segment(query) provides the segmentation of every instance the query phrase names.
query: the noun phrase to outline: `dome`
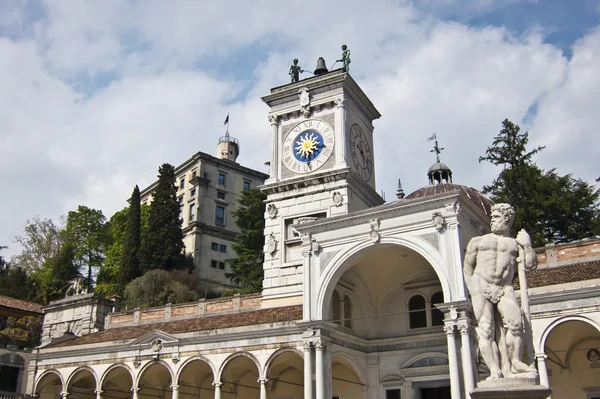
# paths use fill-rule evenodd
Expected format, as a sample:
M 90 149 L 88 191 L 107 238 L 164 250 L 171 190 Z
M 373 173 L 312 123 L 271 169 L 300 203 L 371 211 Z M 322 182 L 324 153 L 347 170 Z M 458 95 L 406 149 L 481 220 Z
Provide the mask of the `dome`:
M 427 173 L 429 174 L 436 171 L 450 171 L 450 168 L 445 164 L 441 162 L 436 162 L 430 167 Z
M 494 204 L 491 200 L 474 188 L 462 185 L 449 183 L 428 185 L 413 192 L 404 198 L 406 200 L 422 198 L 433 196 L 439 194 L 447 193 L 457 191 L 462 191 L 475 207 L 482 210 L 487 215 L 491 215 L 491 206 Z

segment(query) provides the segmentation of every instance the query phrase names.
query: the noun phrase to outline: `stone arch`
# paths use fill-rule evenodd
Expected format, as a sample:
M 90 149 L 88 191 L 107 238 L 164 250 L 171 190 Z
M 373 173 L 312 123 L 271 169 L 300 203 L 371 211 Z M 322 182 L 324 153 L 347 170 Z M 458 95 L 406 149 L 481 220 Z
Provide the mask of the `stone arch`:
M 85 371 L 89 371 L 92 375 L 96 386 L 96 390 L 98 386 L 99 388 L 99 380 L 97 374 L 94 369 L 88 366 L 81 366 L 77 368 L 68 376 L 67 381 L 65 387 L 66 385 L 66 390 L 68 391 L 74 378 L 77 374 Z
M 274 360 L 280 355 L 287 352 L 292 352 L 298 355 L 299 355 L 303 360 L 304 356 L 303 352 L 294 347 L 283 347 L 285 348 L 280 348 L 273 352 L 268 359 L 265 364 L 264 369 L 261 374 L 267 378 L 268 378 L 269 374 L 269 370 Z
M 564 316 L 553 321 L 546 327 L 541 335 L 540 339 L 537 344 L 536 352 L 543 352 L 548 338 L 553 329 L 561 324 L 571 321 L 578 321 L 586 323 L 596 328 L 600 333 L 600 324 L 593 320 L 583 316 L 575 315 L 570 315 L 568 316 Z
M 34 392 L 38 393 L 40 387 L 39 385 L 42 380 L 43 379 L 49 375 L 52 374 L 56 375 L 60 381 L 62 389 L 65 389 L 65 382 L 64 378 L 61 373 L 57 370 L 53 369 L 47 369 L 42 372 L 38 377 L 35 383 Z
M 384 237 L 380 239 L 379 243 L 375 244 L 370 240 L 365 240 L 349 247 L 343 250 L 338 251 L 325 266 L 320 275 L 320 281 L 317 288 L 315 318 L 321 321 L 327 312 L 329 300 L 335 287 L 334 281 L 337 282 L 342 275 L 353 266 L 352 260 L 357 258 L 366 250 L 370 249 L 375 245 L 381 246 L 386 244 L 404 247 L 413 251 L 425 259 L 435 272 L 441 285 L 444 296 L 445 302 L 451 302 L 453 299 L 453 294 L 446 271 L 446 263 L 435 248 L 424 240 L 418 237 L 411 236 L 405 237 Z
M 214 377 L 215 375 L 216 377 L 217 371 L 213 363 L 209 359 L 201 355 L 197 355 L 185 360 L 180 366 L 176 372 L 174 381 L 179 382 L 182 375 L 186 366 L 196 361 L 201 361 L 207 364 L 212 372 Z
M 366 374 L 362 367 L 358 364 L 354 358 L 347 353 L 339 351 L 334 351 L 331 356 L 332 392 L 333 396 L 358 398 L 366 398 Z M 355 377 L 358 381 L 352 381 Z M 344 373 L 341 375 L 337 373 Z
M 106 369 L 100 378 L 100 383 L 99 381 L 100 390 L 103 387 L 107 377 L 110 372 L 116 369 L 121 368 L 127 371 L 130 376 L 132 381 L 132 386 L 135 381 L 135 377 L 133 372 L 131 369 L 127 364 L 123 363 L 115 363 L 110 366 L 110 367 Z
M 427 353 L 422 353 L 414 356 L 405 361 L 399 369 L 404 369 L 409 368 L 414 364 L 422 360 L 429 359 L 438 358 L 445 359 L 447 362 L 449 359 L 448 354 L 440 352 L 425 352 Z
M 259 378 L 264 378 L 264 374 L 261 373 L 263 369 L 260 364 L 260 363 L 255 356 L 248 352 L 235 352 L 227 357 L 222 363 L 218 371 L 218 374 L 215 375 L 215 380 L 220 381 L 222 377 L 223 372 L 229 363 L 230 363 L 235 359 L 239 357 L 246 357 L 253 361 L 259 373 Z
M 165 367 L 168 371 L 171 378 L 172 384 L 174 380 L 174 375 L 173 371 L 169 365 L 168 364 L 168 363 L 162 360 L 154 360 L 145 364 L 140 370 L 134 382 L 134 386 L 139 388 L 139 384 L 146 371 L 151 367 L 155 365 L 159 364 Z

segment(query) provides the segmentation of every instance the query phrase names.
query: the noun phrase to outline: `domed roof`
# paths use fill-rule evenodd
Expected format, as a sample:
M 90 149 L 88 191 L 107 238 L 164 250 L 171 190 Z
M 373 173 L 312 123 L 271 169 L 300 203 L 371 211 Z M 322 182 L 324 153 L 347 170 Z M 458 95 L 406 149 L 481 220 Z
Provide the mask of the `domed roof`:
M 429 174 L 435 171 L 450 171 L 450 168 L 445 164 L 441 162 L 436 162 L 430 167 L 427 173 Z
M 423 198 L 445 193 L 456 191 L 462 191 L 470 200 L 472 204 L 483 211 L 487 215 L 491 215 L 491 206 L 494 204 L 491 200 L 474 188 L 462 185 L 449 183 L 441 183 L 443 184 L 428 185 L 413 192 L 404 198 L 404 200 Z

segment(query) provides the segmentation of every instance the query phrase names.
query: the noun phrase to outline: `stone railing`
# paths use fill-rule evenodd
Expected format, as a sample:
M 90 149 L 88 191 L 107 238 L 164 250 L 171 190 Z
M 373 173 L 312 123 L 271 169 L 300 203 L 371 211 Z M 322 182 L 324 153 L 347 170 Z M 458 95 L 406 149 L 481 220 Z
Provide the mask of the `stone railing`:
M 105 329 L 120 327 L 143 324 L 167 322 L 167 321 L 203 317 L 209 315 L 214 315 L 238 312 L 261 308 L 261 294 L 251 294 L 249 295 L 236 295 L 232 297 L 207 300 L 202 299 L 197 302 L 187 303 L 174 305 L 170 304 L 160 307 L 144 309 L 137 309 L 126 311 L 111 313 L 106 317 Z
M 583 240 L 570 243 L 558 244 L 548 244 L 544 247 L 536 248 L 538 263 L 540 268 L 562 266 L 577 263 L 595 261 L 600 260 L 600 239 L 592 239 L 588 240 Z
M 17 393 L 11 392 L 0 391 L 0 399 L 30 399 L 32 396 L 28 394 Z

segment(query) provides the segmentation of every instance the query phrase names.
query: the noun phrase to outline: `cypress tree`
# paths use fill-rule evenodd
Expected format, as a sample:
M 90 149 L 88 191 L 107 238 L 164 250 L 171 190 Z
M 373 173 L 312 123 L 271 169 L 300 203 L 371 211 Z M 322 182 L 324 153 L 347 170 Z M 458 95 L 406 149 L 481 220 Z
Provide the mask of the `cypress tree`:
M 139 254 L 141 235 L 141 213 L 140 194 L 139 187 L 136 185 L 131 195 L 127 221 L 123 243 L 123 252 L 121 258 L 118 280 L 120 290 L 123 290 L 126 285 L 141 274 Z
M 171 270 L 181 265 L 184 250 L 183 237 L 179 215 L 180 206 L 176 196 L 175 175 L 175 168 L 169 164 L 160 165 L 157 186 L 153 194 L 148 221 L 148 229 L 144 236 L 141 244 L 139 256 L 142 272 L 154 269 Z

